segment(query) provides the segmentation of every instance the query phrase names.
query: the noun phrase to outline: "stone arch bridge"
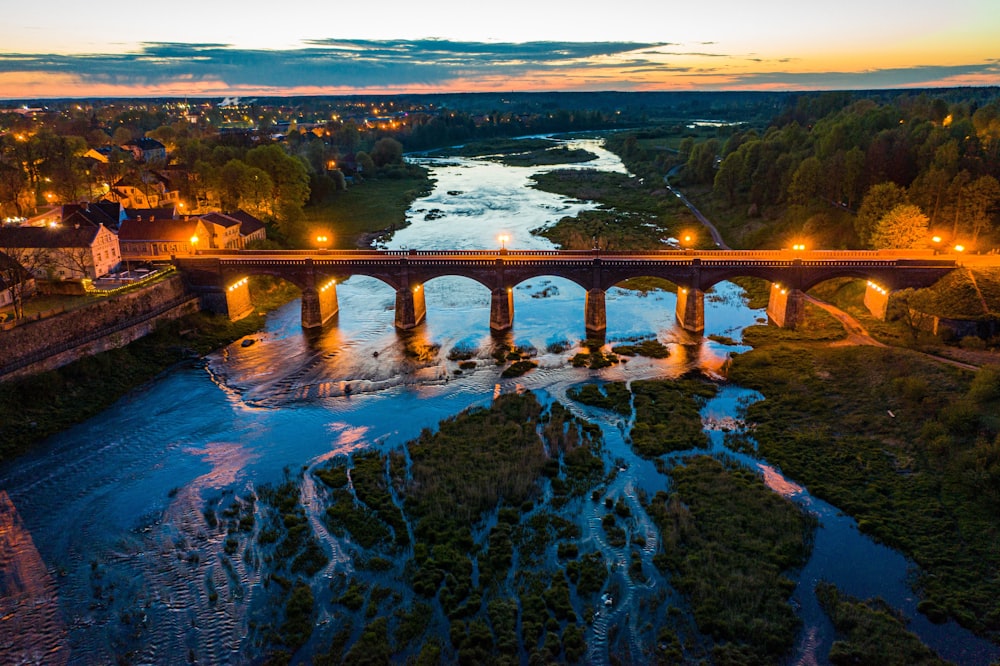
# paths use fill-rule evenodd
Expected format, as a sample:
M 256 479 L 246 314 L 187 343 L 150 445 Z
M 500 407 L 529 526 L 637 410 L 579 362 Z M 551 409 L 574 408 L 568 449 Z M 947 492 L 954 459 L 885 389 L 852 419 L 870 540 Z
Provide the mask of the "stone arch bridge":
M 238 319 L 252 311 L 247 281 L 250 275 L 272 275 L 296 284 L 302 292 L 302 327 L 319 328 L 338 312 L 336 284 L 354 275 L 365 275 L 381 280 L 396 291 L 395 326 L 403 331 L 417 327 L 426 315 L 423 283 L 441 276 L 463 276 L 481 284 L 491 291 L 490 328 L 497 333 L 512 328 L 514 317 L 513 288 L 521 282 L 543 276 L 559 276 L 580 285 L 586 292 L 584 320 L 587 337 L 603 338 L 606 328 L 605 291 L 628 278 L 651 277 L 666 279 L 679 287 L 675 314 L 681 327 L 696 334 L 704 330 L 704 293 L 719 282 L 745 276 L 765 279 L 772 283 L 767 312 L 771 322 L 792 329 L 803 319 L 803 292 L 825 280 L 846 276 L 869 280 L 865 303 L 875 316 L 884 316 L 890 292 L 909 287 L 928 287 L 957 266 L 955 260 L 920 251 L 770 251 L 766 250 L 662 251 L 642 253 L 610 253 L 593 251 L 465 250 L 231 251 L 174 257 L 174 262 L 189 286 L 201 296 L 204 308 Z

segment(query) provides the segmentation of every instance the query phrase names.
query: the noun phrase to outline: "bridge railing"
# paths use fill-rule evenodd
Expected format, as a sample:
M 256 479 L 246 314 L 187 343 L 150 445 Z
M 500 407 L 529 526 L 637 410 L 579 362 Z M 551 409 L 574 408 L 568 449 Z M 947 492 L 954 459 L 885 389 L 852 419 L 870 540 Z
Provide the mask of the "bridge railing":
M 227 256 L 252 257 L 298 256 L 315 258 L 328 256 L 363 257 L 380 257 L 479 256 L 502 257 L 543 256 L 624 258 L 633 257 L 687 257 L 696 256 L 708 259 L 735 258 L 787 258 L 791 256 L 805 260 L 834 259 L 844 258 L 855 259 L 883 259 L 896 258 L 921 259 L 939 256 L 932 250 L 815 250 L 792 252 L 785 250 L 665 250 L 631 251 L 532 249 L 428 249 L 384 250 L 366 249 L 326 250 L 322 249 L 266 250 L 213 249 L 196 251 L 193 256 L 204 257 L 223 257 Z

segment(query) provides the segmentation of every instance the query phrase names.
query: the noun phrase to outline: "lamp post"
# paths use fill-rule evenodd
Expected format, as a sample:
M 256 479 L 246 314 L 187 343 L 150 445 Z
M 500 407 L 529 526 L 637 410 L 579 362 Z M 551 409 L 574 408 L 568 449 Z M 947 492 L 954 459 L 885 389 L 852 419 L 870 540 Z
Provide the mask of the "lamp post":
M 506 234 L 501 234 L 497 237 L 501 245 L 500 254 L 506 254 L 506 249 L 505 245 L 509 240 L 509 236 Z
M 192 254 L 197 254 L 197 244 L 199 240 L 198 235 L 192 235 L 190 239 Z
M 330 238 L 325 234 L 320 234 L 316 236 L 316 242 L 321 253 L 327 251 Z

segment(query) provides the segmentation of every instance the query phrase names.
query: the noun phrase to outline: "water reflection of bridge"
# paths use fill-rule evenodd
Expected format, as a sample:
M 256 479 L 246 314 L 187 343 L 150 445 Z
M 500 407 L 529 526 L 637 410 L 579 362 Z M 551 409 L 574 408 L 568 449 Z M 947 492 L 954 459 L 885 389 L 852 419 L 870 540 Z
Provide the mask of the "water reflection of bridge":
M 696 334 L 704 329 L 704 293 L 717 283 L 739 277 L 763 278 L 772 284 L 766 314 L 776 325 L 793 328 L 801 321 L 804 306 L 803 291 L 832 278 L 849 277 L 869 280 L 864 302 L 875 315 L 883 317 L 890 292 L 904 288 L 929 286 L 957 266 L 954 259 L 919 251 L 665 251 L 642 253 L 513 250 L 471 251 L 430 250 L 386 251 L 231 251 L 203 253 L 173 260 L 191 288 L 201 295 L 204 308 L 238 319 L 253 310 L 246 278 L 252 275 L 272 275 L 296 284 L 302 292 L 302 327 L 322 327 L 338 310 L 336 284 L 351 276 L 362 275 L 379 279 L 396 291 L 395 325 L 404 331 L 419 325 L 426 313 L 423 284 L 441 276 L 463 276 L 481 284 L 491 291 L 490 328 L 498 333 L 512 328 L 514 317 L 513 290 L 522 281 L 553 275 L 570 280 L 585 289 L 585 326 L 588 337 L 603 337 L 606 328 L 605 291 L 629 278 L 662 278 L 677 285 L 676 317 L 681 327 Z

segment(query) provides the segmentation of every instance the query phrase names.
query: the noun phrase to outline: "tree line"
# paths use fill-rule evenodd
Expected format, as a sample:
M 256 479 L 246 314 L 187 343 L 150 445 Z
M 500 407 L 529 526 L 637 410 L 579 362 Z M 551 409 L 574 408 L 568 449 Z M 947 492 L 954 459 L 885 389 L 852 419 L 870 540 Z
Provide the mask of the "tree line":
M 947 100 L 927 94 L 900 94 L 887 101 L 838 93 L 803 98 L 777 116 L 766 129 L 737 127 L 700 143 L 688 137 L 679 144 L 679 157 L 683 162 L 682 183 L 711 186 L 714 199 L 728 208 L 745 212 L 747 218 L 773 218 L 777 208 L 795 225 L 839 239 L 840 245 L 865 248 L 925 246 L 933 233 L 949 241 L 986 245 L 996 223 L 1000 196 L 1000 106 L 995 89 L 992 99 L 984 104 L 982 98 Z M 831 206 L 857 215 L 842 218 L 815 214 Z M 845 227 L 831 231 L 830 225 Z

